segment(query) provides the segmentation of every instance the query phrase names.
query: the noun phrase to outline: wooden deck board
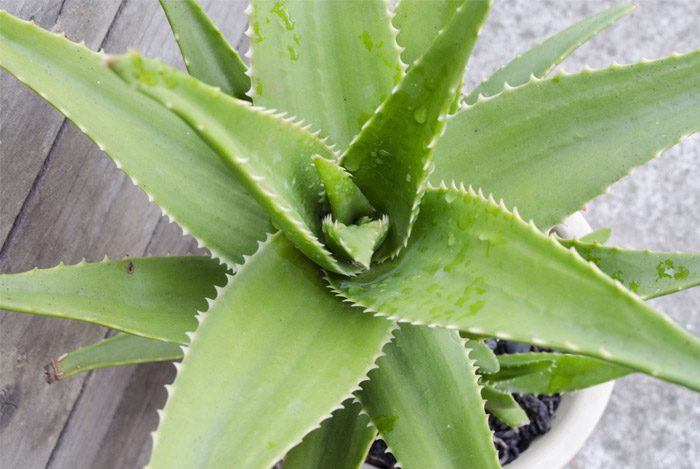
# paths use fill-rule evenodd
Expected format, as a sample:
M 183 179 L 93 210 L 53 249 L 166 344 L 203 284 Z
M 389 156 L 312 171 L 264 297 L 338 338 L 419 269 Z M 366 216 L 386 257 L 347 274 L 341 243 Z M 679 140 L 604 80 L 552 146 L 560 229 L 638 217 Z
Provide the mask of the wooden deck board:
M 84 135 L 51 106 L 3 71 L 2 78 L 3 112 L 14 117 L 2 125 L 2 212 L 0 220 L 0 272 L 9 273 L 54 266 L 61 262 L 73 265 L 81 260 L 96 261 L 109 257 L 200 253 L 192 237 L 183 237 L 180 228 L 161 216 L 160 210 Z M 0 369 L 0 467 L 32 468 L 131 467 L 148 456 L 151 432 L 157 424 L 155 410 L 165 403 L 165 389 L 153 384 L 173 379 L 172 364 L 154 364 L 141 367 L 123 367 L 78 375 L 48 387 L 43 378 L 43 366 L 53 357 L 104 338 L 108 329 L 67 320 L 1 312 Z M 46 30 L 63 31 L 71 41 L 85 40 L 88 47 L 116 53 L 135 45 L 144 53 L 182 68 L 183 64 L 169 26 L 157 2 L 70 0 L 60 1 L 38 0 L 22 2 L 3 2 L 0 6 L 23 19 L 33 19 Z M 245 28 L 244 3 L 202 2 L 218 18 L 236 26 L 232 32 L 239 36 Z

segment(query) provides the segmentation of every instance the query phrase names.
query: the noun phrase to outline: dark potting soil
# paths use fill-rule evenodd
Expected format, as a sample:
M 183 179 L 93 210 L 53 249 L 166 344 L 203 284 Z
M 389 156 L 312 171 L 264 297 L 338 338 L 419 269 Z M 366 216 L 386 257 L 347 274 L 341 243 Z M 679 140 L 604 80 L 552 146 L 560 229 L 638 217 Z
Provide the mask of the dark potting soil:
M 513 396 L 526 412 L 530 420 L 530 424 L 515 428 L 510 427 L 492 415 L 489 415 L 489 426 L 494 433 L 493 437 L 494 445 L 498 451 L 499 461 L 502 466 L 518 458 L 519 454 L 528 448 L 535 437 L 551 430 L 551 418 L 558 407 L 561 399 L 559 394 L 546 395 L 516 394 L 514 392 Z M 386 443 L 378 438 L 373 444 L 365 461 L 381 469 L 395 469 L 396 459 L 387 449 Z M 488 339 L 484 342 L 498 355 L 505 354 L 537 352 L 548 352 L 552 350 L 515 342 L 492 339 Z

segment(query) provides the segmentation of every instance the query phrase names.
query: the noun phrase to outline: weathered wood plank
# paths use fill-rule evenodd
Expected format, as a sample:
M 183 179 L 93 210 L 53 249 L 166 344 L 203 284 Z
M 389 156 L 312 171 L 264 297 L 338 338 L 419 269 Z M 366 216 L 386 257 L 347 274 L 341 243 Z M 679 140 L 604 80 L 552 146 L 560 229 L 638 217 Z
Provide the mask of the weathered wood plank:
M 0 246 L 3 244 L 28 194 L 64 118 L 58 112 L 51 112 L 50 105 L 3 70 L 0 70 L 0 106 L 5 117 L 0 128 L 0 141 L 7 145 L 14 140 L 31 143 L 14 154 L 4 151 L 0 163 L 0 198 L 3 202 L 0 206 Z M 4 9 L 23 18 L 32 19 L 42 27 L 50 29 L 55 25 L 63 2 L 59 0 L 27 1 L 13 2 L 9 0 L 1 0 L 0 9 Z
M 180 229 L 160 216 L 160 212 L 95 145 L 57 112 L 5 73 L 3 79 L 3 111 L 17 111 L 19 118 L 11 125 L 3 123 L 2 189 L 3 211 L 1 235 L 4 243 L 0 260 L 0 270 L 7 273 L 56 265 L 60 260 L 70 265 L 84 257 L 92 261 L 101 260 L 106 253 L 113 258 L 167 253 L 180 254 L 194 249 L 193 238 L 183 238 Z M 49 387 L 43 380 L 42 368 L 49 358 L 104 337 L 106 329 L 75 322 L 3 312 L 0 318 L 3 336 L 0 346 L 0 398 L 2 421 L 0 444 L 0 467 L 88 467 L 99 450 L 137 460 L 157 420 L 155 414 L 148 420 L 148 426 L 141 430 L 131 425 L 113 426 L 112 418 L 133 371 L 133 367 L 81 375 Z M 174 39 L 157 2 L 130 1 L 95 2 L 90 0 L 4 2 L 8 11 L 25 19 L 33 19 L 47 29 L 64 31 L 71 40 L 84 40 L 94 49 L 104 46 L 106 52 L 121 52 L 134 45 L 146 54 L 162 58 L 176 66 L 183 67 Z M 140 436 L 143 441 L 129 449 L 110 447 L 111 437 L 104 444 L 101 437 L 108 431 Z M 139 393 L 155 392 L 142 380 L 130 383 L 131 399 L 140 400 Z M 217 4 L 218 15 L 241 15 L 242 4 Z

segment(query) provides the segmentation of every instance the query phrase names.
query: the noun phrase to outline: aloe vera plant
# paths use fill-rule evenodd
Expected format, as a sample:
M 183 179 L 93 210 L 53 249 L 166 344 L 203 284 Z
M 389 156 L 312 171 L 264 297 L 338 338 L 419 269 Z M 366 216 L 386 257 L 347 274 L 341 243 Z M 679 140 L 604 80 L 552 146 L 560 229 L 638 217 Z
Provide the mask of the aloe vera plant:
M 212 257 L 151 258 L 110 261 L 2 276 L 2 308 L 72 318 L 110 326 L 123 334 L 55 360 L 48 370 L 56 379 L 97 367 L 184 357 L 155 437 L 151 466 L 206 466 L 267 467 L 283 457 L 288 467 L 323 467 L 325 459 L 341 453 L 348 466 L 357 466 L 378 431 L 405 467 L 499 467 L 483 408 L 515 426 L 527 419 L 508 393 L 572 391 L 638 370 L 700 391 L 700 341 L 640 300 L 699 284 L 700 255 L 629 252 L 580 241 L 556 240 L 543 233 L 633 168 L 700 128 L 700 52 L 543 80 L 549 70 L 579 44 L 629 11 L 625 6 L 588 18 L 519 58 L 465 97 L 458 97 L 462 75 L 490 5 L 479 0 L 431 5 L 403 0 L 392 17 L 383 2 L 348 3 L 252 1 L 250 7 L 251 69 L 247 69 L 194 2 L 162 2 L 190 70 L 188 75 L 134 53 L 104 57 L 2 13 L 1 65 L 41 94 L 89 135 L 163 210 L 212 251 Z M 570 352 L 497 359 L 478 340 L 487 337 L 513 339 Z M 584 158 L 589 162 L 564 186 L 551 179 Z M 352 74 L 336 62 L 340 56 L 353 64 Z M 533 103 L 546 103 L 546 112 L 533 109 Z

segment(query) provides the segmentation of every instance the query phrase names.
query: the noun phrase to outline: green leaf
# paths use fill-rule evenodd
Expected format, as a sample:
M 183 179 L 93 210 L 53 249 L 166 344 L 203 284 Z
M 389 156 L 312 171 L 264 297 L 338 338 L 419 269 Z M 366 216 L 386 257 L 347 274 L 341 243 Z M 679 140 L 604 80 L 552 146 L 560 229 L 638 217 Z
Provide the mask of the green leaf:
M 634 9 L 636 5 L 614 7 L 598 13 L 578 22 L 534 47 L 504 66 L 473 90 L 464 100 L 469 105 L 474 104 L 480 95 L 486 97 L 495 95 L 503 91 L 505 82 L 513 87 L 527 83 L 532 75 L 539 78 L 547 75 L 570 54 L 584 43 Z
M 594 243 L 603 244 L 608 241 L 611 234 L 611 228 L 601 228 L 590 233 L 580 238 L 580 241 L 584 243 Z
M 121 261 L 106 261 L 88 264 L 84 261 L 77 265 L 69 266 L 60 265 L 53 268 L 0 276 L 0 308 L 28 313 L 68 318 L 98 324 L 139 336 L 184 344 L 189 342 L 186 332 L 195 330 L 197 323 L 195 315 L 207 307 L 206 299 L 215 297 L 215 287 L 226 284 L 226 267 L 206 256 L 128 258 Z
M 401 324 L 401 328 L 394 332 L 395 339 L 384 348 L 385 356 L 376 361 L 379 367 L 369 373 L 370 380 L 363 383 L 358 396 L 365 410 L 401 466 L 406 468 L 453 467 L 499 468 L 498 460 L 485 414 L 474 368 L 456 331 L 452 331 Z
M 485 402 L 485 410 L 493 415 L 507 425 L 511 427 L 516 428 L 529 423 L 530 421 L 526 413 L 515 400 L 512 395 L 508 392 L 498 389 L 493 386 L 487 384 L 481 389 L 481 394 Z
M 247 33 L 251 43 L 250 56 L 253 99 L 256 105 L 285 111 L 304 119 L 341 149 L 345 149 L 379 104 L 388 96 L 403 74 L 403 68 L 390 24 L 388 7 L 383 0 L 369 0 L 360 2 L 316 0 L 252 0 L 249 7 L 250 27 Z
M 242 262 L 242 255 L 256 252 L 258 240 L 263 239 L 270 228 L 267 214 L 246 193 L 218 156 L 183 122 L 167 110 L 130 88 L 104 65 L 103 56 L 0 11 L 0 65 L 41 95 L 76 124 L 127 173 L 138 186 L 187 232 L 206 245 L 214 255 L 231 265 Z
M 346 225 L 353 223 L 357 218 L 365 216 L 370 216 L 374 214 L 374 210 L 362 193 L 352 181 L 352 177 L 343 168 L 339 166 L 332 160 L 324 158 L 315 154 L 312 158 L 315 167 L 322 182 L 331 207 L 334 218 Z
M 409 65 L 421 57 L 429 48 L 437 36 L 439 31 L 445 28 L 454 14 L 456 9 L 466 1 L 464 0 L 435 0 L 431 1 L 419 0 L 400 0 L 396 6 L 395 13 L 392 23 L 399 32 L 396 39 L 399 46 L 405 48 L 401 53 L 401 60 Z
M 566 249 L 494 202 L 470 192 L 444 189 L 426 191 L 410 245 L 401 257 L 375 266 L 368 272 L 354 278 L 331 277 L 332 284 L 341 294 L 356 303 L 391 318 L 463 329 L 470 332 L 588 355 L 635 369 L 700 391 L 700 341 L 666 316 L 654 310 L 572 251 Z
M 548 358 L 547 355 L 533 355 L 522 357 L 520 356 L 529 354 L 513 354 L 518 356 L 518 358 L 510 361 L 505 361 L 502 370 L 500 367 L 500 358 L 498 358 L 499 362 L 499 370 L 493 374 L 489 374 L 485 379 L 491 382 L 497 382 L 527 375 L 535 374 L 550 370 L 554 365 L 554 361 Z
M 223 92 L 236 98 L 251 101 L 250 97 L 246 96 L 250 88 L 250 79 L 246 74 L 247 68 L 236 52 L 227 42 L 219 30 L 203 10 L 196 0 L 160 0 L 161 5 L 167 17 L 176 39 L 188 71 L 194 77 L 213 86 L 219 87 Z
M 179 344 L 143 338 L 129 334 L 119 334 L 115 336 L 75 350 L 52 360 L 45 368 L 45 374 L 47 381 L 51 383 L 56 380 L 61 380 L 78 373 L 100 368 L 110 367 L 149 362 L 171 360 L 182 358 L 183 353 Z
M 512 392 L 538 394 L 548 394 L 575 391 L 625 376 L 633 371 L 619 366 L 609 364 L 593 358 L 567 354 L 547 353 L 528 353 L 523 354 L 503 355 L 499 356 L 501 371 L 495 374 L 486 376 L 485 379 L 501 390 Z M 548 363 L 551 365 L 536 371 L 528 367 L 536 363 Z
M 460 180 L 506 201 L 510 206 L 516 206 L 525 219 L 533 219 L 542 229 L 554 225 L 575 211 L 633 168 L 645 162 L 700 128 L 700 51 L 626 66 L 615 65 L 605 70 L 588 70 L 572 75 L 560 73 L 550 80 L 534 80 L 529 83 L 463 109 L 448 120 L 446 132 L 435 149 L 436 170 L 430 180 Z
M 477 369 L 477 373 L 481 374 L 488 373 L 496 373 L 499 369 L 499 363 L 498 359 L 491 349 L 483 341 L 477 340 L 469 340 L 464 344 L 469 351 L 469 357 L 476 362 L 474 364 Z
M 332 468 L 337 469 L 357 469 L 362 464 L 377 433 L 376 429 L 371 425 L 369 417 L 363 413 L 361 404 L 352 398 L 344 401 L 341 408 L 335 410 L 332 414 L 331 418 L 324 420 L 319 428 L 306 435 L 300 444 L 293 448 L 284 458 L 284 469 Z
M 466 1 L 456 12 L 448 25 L 425 53 L 409 70 L 392 94 L 370 119 L 342 157 L 341 163 L 352 175 L 355 183 L 378 212 L 389 216 L 390 227 L 387 239 L 378 252 L 378 261 L 393 256 L 407 243 L 414 222 L 432 163 L 433 148 L 444 128 L 444 120 L 453 97 L 461 82 L 465 67 L 491 3 L 484 1 Z
M 327 244 L 332 250 L 342 258 L 347 258 L 357 263 L 366 269 L 369 269 L 372 257 L 375 250 L 384 240 L 388 231 L 388 217 L 384 216 L 379 220 L 365 221 L 367 222 L 357 225 L 345 225 L 336 221 L 332 221 L 329 214 L 323 221 L 323 230 Z
M 683 290 L 700 285 L 700 253 L 684 253 L 678 252 L 672 253 L 626 250 L 615 247 L 610 247 L 574 240 L 557 239 L 564 247 L 573 248 L 585 259 L 594 263 L 604 272 L 612 278 L 618 281 L 645 300 Z
M 405 49 L 401 52 L 401 60 L 410 66 L 425 53 L 438 35 L 448 24 L 458 7 L 464 4 L 466 0 L 434 0 L 430 1 L 418 0 L 402 0 L 396 5 L 395 14 L 392 22 L 399 31 L 396 42 Z M 448 113 L 455 113 L 458 109 L 464 83 L 463 82 L 456 88 Z M 490 6 L 491 0 L 467 0 L 467 2 L 487 2 Z M 482 20 L 482 26 L 486 19 L 485 15 Z
M 275 226 L 283 231 L 296 247 L 321 266 L 332 271 L 348 274 L 358 270 L 353 266 L 339 263 L 320 242 L 321 226 L 320 214 L 322 207 L 318 195 L 322 190 L 321 182 L 311 162 L 312 154 L 333 158 L 331 151 L 297 124 L 253 107 L 160 62 L 132 54 L 108 58 L 109 65 L 122 78 L 178 115 L 218 154 L 246 190 L 268 211 Z
M 181 364 L 154 438 L 154 448 L 149 467 L 156 468 L 187 467 L 221 467 L 270 468 L 356 389 L 374 363 L 394 326 L 392 322 L 358 313 L 340 301 L 328 290 L 319 273 L 319 269 L 278 233 L 244 265 L 204 315 Z

